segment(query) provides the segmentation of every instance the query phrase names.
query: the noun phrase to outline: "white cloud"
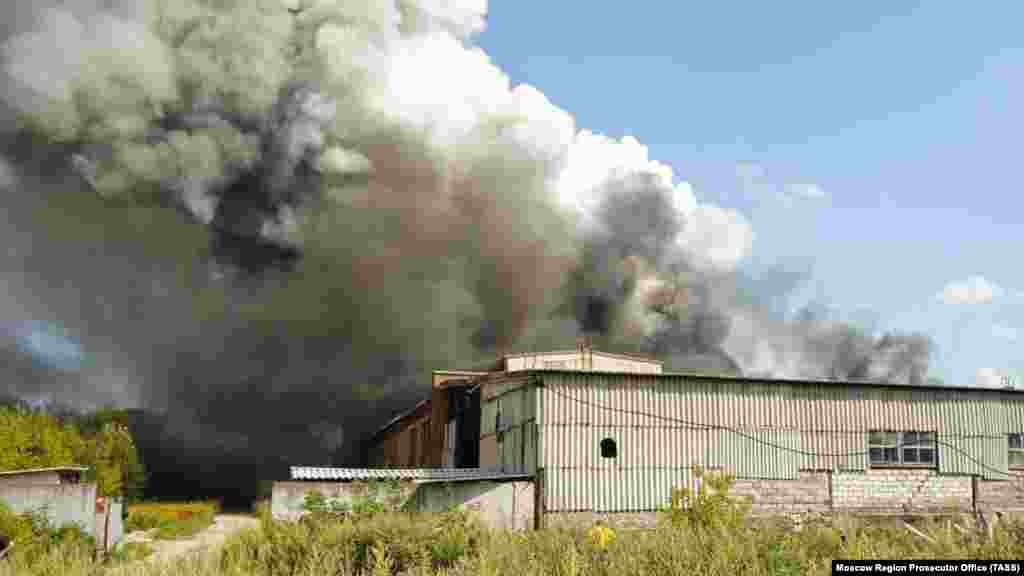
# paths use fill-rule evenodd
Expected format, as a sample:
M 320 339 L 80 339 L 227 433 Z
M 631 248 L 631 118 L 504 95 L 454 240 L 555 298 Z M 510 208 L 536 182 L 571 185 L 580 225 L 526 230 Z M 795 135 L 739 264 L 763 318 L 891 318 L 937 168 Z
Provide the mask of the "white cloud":
M 770 178 L 765 167 L 759 164 L 750 162 L 737 164 L 735 172 L 741 188 L 744 193 L 755 198 L 775 198 L 783 207 L 790 208 L 799 200 L 820 200 L 827 196 L 825 190 L 817 184 L 804 182 L 782 184 Z
M 948 283 L 935 298 L 946 305 L 975 305 L 991 303 L 995 299 L 1000 297 L 1003 291 L 999 286 L 976 274 L 963 281 Z
M 995 324 L 992 328 L 993 335 L 999 338 L 1013 342 L 1017 341 L 1019 336 L 1019 331 L 1014 327 L 1002 324 Z
M 789 191 L 791 195 L 808 199 L 822 199 L 826 197 L 826 193 L 819 185 L 807 183 L 802 184 L 794 184 L 789 186 Z
M 1012 376 L 1008 370 L 996 368 L 978 368 L 976 376 L 976 385 L 982 387 L 1006 387 L 1008 383 L 1013 382 Z

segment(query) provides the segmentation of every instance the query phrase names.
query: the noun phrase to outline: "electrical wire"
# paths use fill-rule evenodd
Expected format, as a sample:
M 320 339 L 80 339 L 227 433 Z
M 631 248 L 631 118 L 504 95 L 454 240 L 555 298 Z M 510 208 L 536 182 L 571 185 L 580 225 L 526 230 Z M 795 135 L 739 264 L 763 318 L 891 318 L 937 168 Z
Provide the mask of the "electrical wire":
M 725 431 L 777 450 L 794 453 L 805 456 L 819 458 L 846 458 L 870 455 L 870 450 L 841 453 L 823 453 L 788 447 L 747 434 L 740 430 L 724 425 L 701 423 L 640 411 L 618 408 L 577 398 L 546 386 L 545 390 L 568 400 L 602 410 L 644 417 L 681 424 L 688 429 Z M 967 452 L 950 443 L 939 440 L 939 437 L 967 439 L 993 439 L 1007 437 L 1003 435 L 960 435 L 935 433 L 935 442 L 957 452 L 969 460 L 983 468 L 1001 475 L 1024 478 L 1024 474 L 1014 473 L 994 468 L 974 458 Z M 920 443 L 899 443 L 894 446 L 886 446 L 899 449 L 908 446 L 920 446 Z

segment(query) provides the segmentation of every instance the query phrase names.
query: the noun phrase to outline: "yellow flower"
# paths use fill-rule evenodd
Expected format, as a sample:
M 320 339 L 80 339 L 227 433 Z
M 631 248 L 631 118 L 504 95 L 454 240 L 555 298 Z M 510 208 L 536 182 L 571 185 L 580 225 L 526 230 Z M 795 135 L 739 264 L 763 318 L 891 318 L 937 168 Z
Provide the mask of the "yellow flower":
M 615 540 L 615 533 L 613 529 L 600 523 L 595 525 L 588 531 L 588 536 L 599 550 L 605 550 L 609 544 Z

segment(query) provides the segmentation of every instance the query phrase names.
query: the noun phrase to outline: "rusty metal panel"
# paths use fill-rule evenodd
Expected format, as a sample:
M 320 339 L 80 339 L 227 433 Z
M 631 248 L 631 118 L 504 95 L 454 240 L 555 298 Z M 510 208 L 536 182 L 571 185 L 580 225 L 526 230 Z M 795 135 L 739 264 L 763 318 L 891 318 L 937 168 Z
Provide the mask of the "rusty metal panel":
M 480 443 L 479 466 L 482 468 L 491 469 L 501 467 L 499 448 L 495 435 L 491 435 L 486 437 L 481 438 Z

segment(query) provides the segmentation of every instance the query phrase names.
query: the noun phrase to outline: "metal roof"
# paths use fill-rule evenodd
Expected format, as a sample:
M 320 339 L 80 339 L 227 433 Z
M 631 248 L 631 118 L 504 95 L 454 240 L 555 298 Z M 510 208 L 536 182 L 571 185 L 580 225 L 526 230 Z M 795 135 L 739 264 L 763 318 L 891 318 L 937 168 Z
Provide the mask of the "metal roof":
M 23 469 L 4 471 L 0 471 L 0 475 L 5 476 L 14 475 L 29 474 L 53 472 L 84 472 L 88 470 L 88 467 L 74 466 L 61 466 L 59 467 L 40 468 L 32 469 Z
M 728 375 L 687 372 L 638 373 L 619 371 L 584 371 L 558 368 L 560 369 L 529 369 L 522 372 L 542 376 L 546 374 L 566 374 L 577 375 L 594 374 L 600 376 L 623 376 L 633 378 L 652 378 L 669 380 L 682 378 L 712 381 L 722 381 L 773 384 L 814 385 L 858 386 L 907 389 L 912 390 L 929 390 L 983 392 L 989 393 L 1000 392 L 1018 395 L 1024 394 L 1024 388 L 968 386 L 962 385 L 905 384 L 873 380 L 805 378 L 762 377 L 755 375 Z
M 530 475 L 504 473 L 499 470 L 475 468 L 431 469 L 344 468 L 314 467 L 292 466 L 291 471 L 291 480 L 331 480 L 348 481 L 371 480 L 404 480 L 419 483 L 428 483 L 483 480 L 507 480 L 528 478 Z
M 409 416 L 415 413 L 425 405 L 430 404 L 430 397 L 421 400 L 413 407 L 400 413 L 392 418 L 385 424 L 379 428 L 377 430 L 373 435 L 376 436 L 382 433 L 395 424 Z

